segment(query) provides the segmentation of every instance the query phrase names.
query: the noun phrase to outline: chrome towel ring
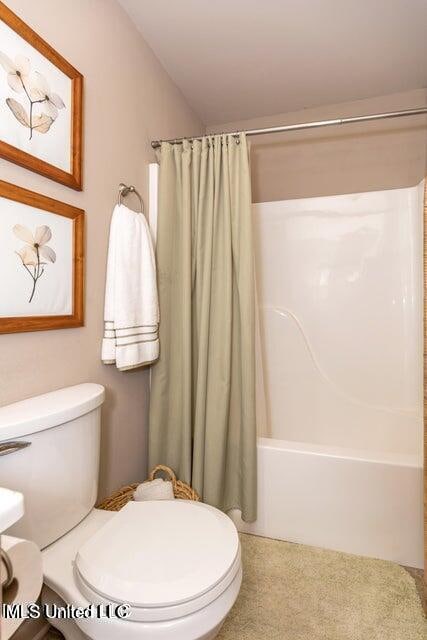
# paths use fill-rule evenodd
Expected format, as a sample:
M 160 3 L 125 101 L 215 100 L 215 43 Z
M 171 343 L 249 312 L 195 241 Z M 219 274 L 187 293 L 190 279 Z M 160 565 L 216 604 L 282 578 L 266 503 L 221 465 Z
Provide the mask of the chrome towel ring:
M 139 213 L 143 213 L 143 201 L 141 196 L 137 190 L 133 185 L 128 186 L 124 183 L 120 183 L 119 186 L 118 200 L 118 204 L 121 205 L 122 203 L 122 198 L 125 197 L 131 193 L 134 193 L 137 197 L 139 201 L 140 205 L 140 209 Z

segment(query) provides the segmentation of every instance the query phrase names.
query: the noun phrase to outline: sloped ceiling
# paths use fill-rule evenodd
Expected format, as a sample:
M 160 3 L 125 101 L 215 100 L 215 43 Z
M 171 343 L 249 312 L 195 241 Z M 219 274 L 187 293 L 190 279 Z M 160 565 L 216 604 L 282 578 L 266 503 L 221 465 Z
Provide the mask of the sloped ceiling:
M 427 0 L 119 0 L 166 69 L 204 123 L 208 125 L 383 95 L 427 86 Z

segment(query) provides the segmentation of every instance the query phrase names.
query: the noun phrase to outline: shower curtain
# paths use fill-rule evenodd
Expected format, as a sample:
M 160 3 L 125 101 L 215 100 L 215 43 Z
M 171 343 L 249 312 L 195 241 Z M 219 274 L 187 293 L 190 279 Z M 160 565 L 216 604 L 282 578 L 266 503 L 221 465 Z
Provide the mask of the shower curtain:
M 171 466 L 180 478 L 193 485 L 205 502 L 226 511 L 240 508 L 244 521 L 256 520 L 256 448 L 254 323 L 255 316 L 251 194 L 248 145 L 243 133 L 238 138 L 228 135 L 209 136 L 193 142 L 184 141 L 182 145 L 163 143 L 159 152 L 160 170 L 157 239 L 157 257 L 160 310 L 160 359 L 152 369 L 149 438 L 149 466 L 161 463 Z

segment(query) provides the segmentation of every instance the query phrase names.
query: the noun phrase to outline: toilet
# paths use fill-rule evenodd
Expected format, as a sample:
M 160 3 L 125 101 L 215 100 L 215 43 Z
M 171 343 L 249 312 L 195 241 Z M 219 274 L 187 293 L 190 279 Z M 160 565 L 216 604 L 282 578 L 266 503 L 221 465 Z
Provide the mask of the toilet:
M 25 516 L 5 533 L 34 541 L 42 548 L 44 577 L 42 601 L 51 624 L 62 632 L 67 640 L 209 640 L 216 637 L 240 590 L 242 573 L 239 538 L 235 526 L 227 516 L 211 506 L 185 500 L 130 502 L 119 513 L 96 509 L 100 443 L 101 409 L 105 393 L 101 385 L 86 383 L 62 389 L 0 408 L 0 442 L 20 442 L 0 461 L 0 486 L 20 491 L 25 495 Z

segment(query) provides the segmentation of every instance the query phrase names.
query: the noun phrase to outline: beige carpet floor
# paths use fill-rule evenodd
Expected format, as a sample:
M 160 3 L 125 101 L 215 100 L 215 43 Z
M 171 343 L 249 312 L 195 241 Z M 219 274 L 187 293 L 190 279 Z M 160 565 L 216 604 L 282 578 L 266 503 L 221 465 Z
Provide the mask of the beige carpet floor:
M 403 568 L 393 563 L 241 534 L 244 569 L 244 579 L 239 597 L 220 633 L 217 640 L 427 640 L 427 624 L 413 577 Z M 57 640 L 63 636 L 52 633 L 46 639 Z
M 244 570 L 244 579 L 239 597 L 220 633 L 217 640 L 427 640 L 427 625 L 414 580 L 406 570 L 393 563 L 241 534 Z

